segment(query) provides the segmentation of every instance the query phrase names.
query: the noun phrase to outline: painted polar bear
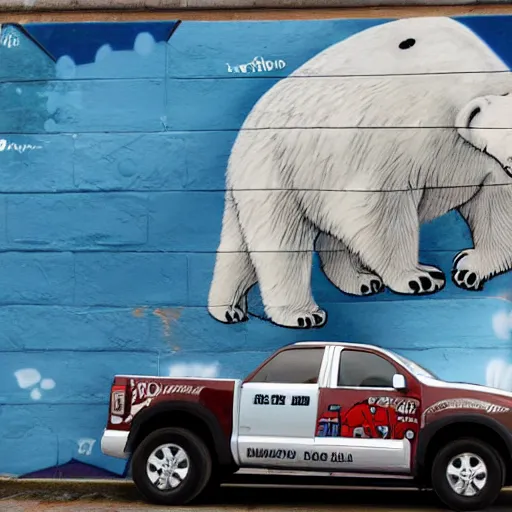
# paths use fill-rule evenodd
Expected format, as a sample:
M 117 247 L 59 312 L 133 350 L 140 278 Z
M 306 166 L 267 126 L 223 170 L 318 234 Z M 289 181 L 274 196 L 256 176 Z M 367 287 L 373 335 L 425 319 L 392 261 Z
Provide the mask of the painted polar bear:
M 327 314 L 316 304 L 311 291 L 312 253 L 317 250 L 323 271 L 334 285 L 347 294 L 364 295 L 380 292 L 385 286 L 399 294 L 431 294 L 445 287 L 445 275 L 440 269 L 419 261 L 419 226 L 456 208 L 466 220 L 472 232 L 474 247 L 460 252 L 454 260 L 453 279 L 461 288 L 479 290 L 487 279 L 512 267 L 512 180 L 507 174 L 512 148 L 501 131 L 492 130 L 495 115 L 512 128 L 512 115 L 504 118 L 503 111 L 512 113 L 512 73 L 491 49 L 463 24 L 449 18 L 421 18 L 393 21 L 370 28 L 324 50 L 269 90 L 255 105 L 242 126 L 229 158 L 222 232 L 209 297 L 209 313 L 220 322 L 231 323 L 247 320 L 247 291 L 258 282 L 266 314 L 276 325 L 304 328 L 324 325 Z M 485 111 L 492 102 L 504 104 L 494 110 Z

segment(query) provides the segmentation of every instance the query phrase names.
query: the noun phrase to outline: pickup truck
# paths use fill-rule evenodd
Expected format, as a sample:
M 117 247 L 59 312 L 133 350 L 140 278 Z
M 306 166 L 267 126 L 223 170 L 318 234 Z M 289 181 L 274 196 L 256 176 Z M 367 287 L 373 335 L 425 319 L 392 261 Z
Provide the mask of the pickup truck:
M 400 485 L 404 477 L 420 488 L 431 488 L 448 507 L 462 511 L 483 509 L 494 502 L 503 487 L 512 484 L 512 393 L 476 385 L 445 382 L 415 363 L 391 351 L 369 345 L 338 342 L 300 342 L 280 348 L 243 380 L 228 379 L 176 378 L 116 375 L 111 389 L 108 421 L 101 444 L 103 454 L 131 460 L 132 477 L 137 487 L 149 502 L 170 505 L 186 504 L 226 481 L 238 471 L 261 470 L 299 474 L 312 473 L 353 476 L 386 476 Z

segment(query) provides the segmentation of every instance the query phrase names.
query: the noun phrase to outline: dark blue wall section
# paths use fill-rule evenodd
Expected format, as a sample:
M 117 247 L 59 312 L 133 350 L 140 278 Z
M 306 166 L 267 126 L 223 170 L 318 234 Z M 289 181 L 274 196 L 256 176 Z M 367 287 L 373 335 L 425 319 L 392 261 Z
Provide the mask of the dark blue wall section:
M 480 293 L 465 292 L 449 281 L 443 291 L 428 297 L 399 296 L 389 291 L 367 298 L 345 295 L 326 279 L 315 256 L 312 284 L 315 299 L 328 311 L 329 321 L 322 329 L 306 331 L 279 327 L 266 320 L 257 285 L 249 294 L 250 320 L 238 325 L 221 324 L 208 314 L 207 301 L 221 230 L 225 190 L 225 172 L 233 143 L 247 114 L 265 92 L 320 51 L 360 31 L 388 21 L 365 19 L 285 22 L 184 22 L 3 25 L 0 37 L 0 392 L 0 474 L 53 476 L 70 462 L 97 476 L 125 475 L 125 462 L 101 455 L 99 441 L 105 424 L 110 384 L 115 373 L 219 377 L 242 377 L 278 347 L 299 340 L 343 340 L 375 343 L 395 350 L 434 370 L 440 377 L 512 389 L 507 373 L 512 360 L 510 345 L 512 326 L 512 273 L 506 273 L 488 282 Z M 456 211 L 421 227 L 420 260 L 441 267 L 449 277 L 455 253 L 473 245 L 469 228 Z M 512 63 L 511 17 L 476 17 L 459 19 L 487 42 L 508 63 Z M 258 71 L 248 71 L 249 63 L 270 62 Z

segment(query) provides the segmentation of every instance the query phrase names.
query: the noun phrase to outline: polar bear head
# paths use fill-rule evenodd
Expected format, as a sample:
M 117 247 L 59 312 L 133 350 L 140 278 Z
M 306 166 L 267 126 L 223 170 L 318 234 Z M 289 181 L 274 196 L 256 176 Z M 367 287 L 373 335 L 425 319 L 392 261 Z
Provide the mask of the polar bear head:
M 450 72 L 501 71 L 508 69 L 506 65 L 483 40 L 463 24 L 453 19 L 445 17 L 420 17 L 403 19 L 383 23 L 364 30 L 333 45 L 314 57 L 295 72 L 293 76 L 318 75 L 327 76 L 409 74 L 438 73 Z
M 490 95 L 476 98 L 468 103 L 458 114 L 456 120 L 456 127 L 459 134 L 468 142 L 481 151 L 486 153 L 499 162 L 508 175 L 512 177 L 512 95 L 505 94 L 500 96 Z

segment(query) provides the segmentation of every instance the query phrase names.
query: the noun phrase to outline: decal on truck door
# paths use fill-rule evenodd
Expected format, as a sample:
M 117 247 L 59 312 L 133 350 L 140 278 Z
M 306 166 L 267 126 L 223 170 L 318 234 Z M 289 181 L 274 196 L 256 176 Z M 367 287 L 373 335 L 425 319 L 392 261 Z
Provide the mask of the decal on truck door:
M 316 437 L 342 437 L 388 439 L 406 439 L 411 440 L 416 437 L 418 430 L 418 421 L 419 401 L 414 399 L 398 399 L 391 397 L 370 397 L 344 410 L 340 404 L 329 404 L 326 411 L 321 414 L 318 420 L 316 433 Z
M 253 405 L 278 405 L 285 406 L 283 405 L 300 406 L 310 406 L 310 396 L 304 395 L 295 396 L 291 396 L 288 401 L 286 395 L 279 395 L 275 394 L 271 395 L 265 394 L 255 394 L 253 400 Z

